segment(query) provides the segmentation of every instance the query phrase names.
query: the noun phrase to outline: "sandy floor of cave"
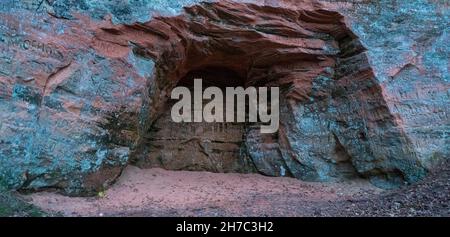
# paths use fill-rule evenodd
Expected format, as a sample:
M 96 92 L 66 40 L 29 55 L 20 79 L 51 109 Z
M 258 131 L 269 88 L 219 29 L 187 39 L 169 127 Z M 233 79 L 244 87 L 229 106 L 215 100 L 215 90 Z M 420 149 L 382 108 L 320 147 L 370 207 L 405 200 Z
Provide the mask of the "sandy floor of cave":
M 108 190 L 103 197 L 92 197 L 88 198 L 76 197 L 68 197 L 49 192 L 42 192 L 24 196 L 27 200 L 49 212 L 57 212 L 65 216 L 318 216 L 326 216 L 328 208 L 333 208 L 332 204 L 341 201 L 346 201 L 359 197 L 371 196 L 382 192 L 364 180 L 359 180 L 336 183 L 325 183 L 305 182 L 291 178 L 275 177 L 267 177 L 256 174 L 219 174 L 204 172 L 170 171 L 159 169 L 141 169 L 129 165 L 125 170 L 119 181 Z

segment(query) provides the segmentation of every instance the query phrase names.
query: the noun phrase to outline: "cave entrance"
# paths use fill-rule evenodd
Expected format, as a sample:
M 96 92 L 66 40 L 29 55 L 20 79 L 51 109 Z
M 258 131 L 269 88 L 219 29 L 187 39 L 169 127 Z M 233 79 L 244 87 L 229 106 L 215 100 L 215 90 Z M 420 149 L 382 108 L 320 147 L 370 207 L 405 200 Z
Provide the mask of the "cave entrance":
M 365 49 L 358 39 L 346 25 L 345 20 L 339 13 L 311 6 L 298 10 L 252 4 L 231 4 L 222 2 L 198 4 L 185 9 L 185 14 L 170 18 L 159 17 L 145 24 L 135 24 L 127 27 L 131 35 L 140 36 L 144 30 L 146 37 L 133 37 L 133 53 L 141 57 L 151 58 L 155 63 L 155 70 L 143 97 L 143 108 L 140 120 L 139 135 L 131 159 L 142 168 L 160 167 L 171 170 L 226 172 L 249 172 L 256 171 L 267 176 L 288 176 L 310 181 L 322 181 L 346 179 L 366 168 L 360 165 L 358 172 L 354 166 L 359 164 L 355 160 L 366 160 L 364 156 L 354 157 L 372 151 L 370 142 L 358 138 L 358 134 L 368 129 L 366 120 L 359 117 L 373 109 L 367 101 L 376 101 L 381 108 L 385 108 L 372 71 L 365 54 Z M 173 101 L 168 100 L 175 86 L 192 86 L 194 78 L 203 78 L 203 89 L 209 86 L 226 87 L 238 86 L 279 87 L 280 91 L 279 131 L 272 134 L 260 134 L 258 124 L 176 123 L 171 121 L 171 109 Z
M 147 143 L 148 147 L 147 155 L 138 162 L 139 166 L 146 168 L 158 167 L 171 170 L 205 171 L 225 173 L 231 172 L 240 173 L 246 173 L 255 171 L 254 167 L 246 154 L 244 139 L 248 123 L 216 122 L 212 123 L 204 122 L 190 122 L 176 123 L 172 121 L 171 114 L 171 107 L 179 100 L 173 100 L 169 99 L 165 104 L 162 114 L 152 125 Z M 177 86 L 188 87 L 193 95 L 194 87 L 194 79 L 202 79 L 203 91 L 208 87 L 214 86 L 220 88 L 225 95 L 225 87 L 245 87 L 245 79 L 240 75 L 231 69 L 211 66 L 191 71 L 179 80 Z M 211 100 L 203 100 L 203 105 L 205 105 Z

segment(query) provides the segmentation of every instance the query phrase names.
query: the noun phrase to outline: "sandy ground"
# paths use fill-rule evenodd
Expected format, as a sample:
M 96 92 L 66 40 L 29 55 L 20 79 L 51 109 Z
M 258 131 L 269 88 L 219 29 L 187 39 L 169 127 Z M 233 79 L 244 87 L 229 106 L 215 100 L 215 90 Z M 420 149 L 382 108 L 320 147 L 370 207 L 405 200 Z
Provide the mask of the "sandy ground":
M 440 165 L 422 181 L 396 190 L 387 191 L 378 189 L 364 180 L 357 180 L 338 183 L 318 183 L 306 182 L 291 178 L 281 178 L 267 177 L 256 174 L 217 174 L 205 172 L 170 171 L 159 169 L 140 169 L 136 167 L 129 166 L 115 185 L 99 197 L 83 198 L 66 197 L 56 193 L 44 192 L 21 196 L 26 200 L 39 207 L 51 215 L 55 214 L 67 216 L 222 216 L 392 216 L 443 216 L 450 217 L 450 160 L 446 160 Z
M 333 215 L 335 207 L 329 204 L 344 202 L 358 198 L 378 195 L 381 191 L 364 180 L 338 183 L 320 183 L 306 182 L 291 178 L 276 177 L 267 177 L 256 174 L 220 174 L 205 172 L 169 171 L 158 169 L 140 169 L 130 165 L 124 172 L 119 181 L 99 197 L 84 198 L 80 197 L 66 197 L 52 192 L 42 192 L 24 196 L 24 198 L 45 211 L 53 213 L 57 212 L 65 216 L 326 216 Z

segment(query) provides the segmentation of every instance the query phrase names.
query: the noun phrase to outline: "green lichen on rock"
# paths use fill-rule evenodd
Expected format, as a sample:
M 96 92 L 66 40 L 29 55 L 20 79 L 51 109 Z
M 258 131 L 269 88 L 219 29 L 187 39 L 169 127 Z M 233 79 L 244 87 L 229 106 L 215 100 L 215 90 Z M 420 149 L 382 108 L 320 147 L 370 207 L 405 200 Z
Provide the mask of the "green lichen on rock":
M 36 207 L 24 201 L 17 197 L 12 193 L 2 190 L 4 191 L 0 191 L 0 217 L 42 217 L 49 216 L 48 214 Z

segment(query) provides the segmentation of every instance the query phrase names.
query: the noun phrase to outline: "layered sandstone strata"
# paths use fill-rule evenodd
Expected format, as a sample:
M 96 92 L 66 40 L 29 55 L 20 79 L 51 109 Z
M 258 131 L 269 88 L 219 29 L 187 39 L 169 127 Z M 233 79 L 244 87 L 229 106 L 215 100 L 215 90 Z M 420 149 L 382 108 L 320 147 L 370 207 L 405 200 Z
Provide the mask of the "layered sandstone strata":
M 371 179 L 378 186 L 391 187 L 420 180 L 438 159 L 449 157 L 448 80 L 448 8 L 446 4 L 422 0 L 404 2 L 380 1 L 288 1 L 185 1 L 157 2 L 151 1 L 102 3 L 85 1 L 7 1 L 0 9 L 0 62 L 0 175 L 2 183 L 13 189 L 32 190 L 55 188 L 70 194 L 90 194 L 105 188 L 119 176 L 123 168 L 131 162 L 148 167 L 161 166 L 170 169 L 189 169 L 222 172 L 245 172 L 254 171 L 273 176 L 289 176 L 312 181 L 331 181 L 359 176 Z M 278 134 L 262 135 L 254 126 L 245 125 L 227 132 L 208 134 L 205 125 L 195 127 L 191 133 L 167 129 L 167 106 L 171 90 L 192 72 L 206 71 L 205 77 L 219 78 L 216 83 L 229 87 L 235 82 L 219 79 L 226 70 L 246 86 L 279 86 L 281 90 L 281 124 Z M 162 151 L 173 151 L 175 155 L 161 158 Z

